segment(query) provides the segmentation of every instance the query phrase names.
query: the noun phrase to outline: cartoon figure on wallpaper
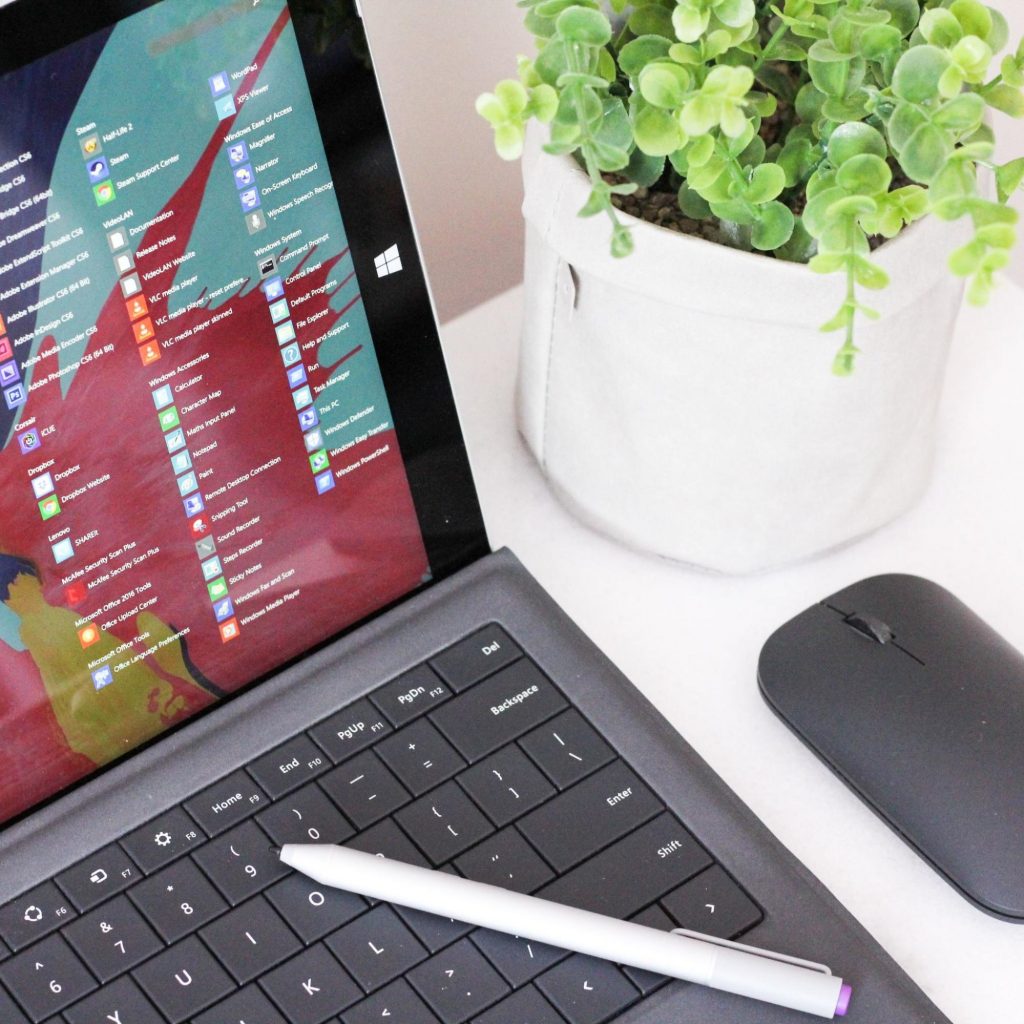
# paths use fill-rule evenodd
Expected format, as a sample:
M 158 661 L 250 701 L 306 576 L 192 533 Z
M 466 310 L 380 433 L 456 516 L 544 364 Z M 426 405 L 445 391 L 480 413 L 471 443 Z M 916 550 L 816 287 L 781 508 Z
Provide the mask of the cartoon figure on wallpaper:
M 48 602 L 40 570 L 32 561 L 0 553 L 0 601 L 18 618 L 18 638 L 36 665 L 53 713 L 70 749 L 100 766 L 212 702 L 218 692 L 190 663 L 182 639 L 170 640 L 175 632 L 152 613 L 142 612 L 134 620 L 138 636 L 146 641 L 114 655 L 124 640 L 82 620 L 76 612 Z M 137 652 L 169 640 L 144 660 L 131 664 Z

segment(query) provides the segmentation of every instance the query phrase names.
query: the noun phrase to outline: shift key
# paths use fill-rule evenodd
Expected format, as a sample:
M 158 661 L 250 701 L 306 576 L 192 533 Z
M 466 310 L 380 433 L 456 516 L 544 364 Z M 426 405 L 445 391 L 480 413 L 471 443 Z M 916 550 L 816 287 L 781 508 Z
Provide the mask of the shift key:
M 430 717 L 434 723 L 467 760 L 472 763 L 525 733 L 567 706 L 566 701 L 547 678 L 529 661 L 521 659 L 484 681 L 473 686 L 432 713 Z
M 615 761 L 524 817 L 518 824 L 519 829 L 558 872 L 562 873 L 649 820 L 663 809 L 659 800 L 622 761 Z

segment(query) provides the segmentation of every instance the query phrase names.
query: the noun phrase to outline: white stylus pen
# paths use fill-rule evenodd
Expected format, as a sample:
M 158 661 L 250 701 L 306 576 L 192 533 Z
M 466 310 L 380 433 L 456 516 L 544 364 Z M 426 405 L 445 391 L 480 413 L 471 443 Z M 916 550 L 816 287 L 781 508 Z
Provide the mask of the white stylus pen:
M 337 845 L 285 845 L 280 851 L 281 861 L 321 884 L 611 961 L 830 1019 L 846 1014 L 853 990 L 824 966 L 685 931 L 665 932 L 465 879 Z

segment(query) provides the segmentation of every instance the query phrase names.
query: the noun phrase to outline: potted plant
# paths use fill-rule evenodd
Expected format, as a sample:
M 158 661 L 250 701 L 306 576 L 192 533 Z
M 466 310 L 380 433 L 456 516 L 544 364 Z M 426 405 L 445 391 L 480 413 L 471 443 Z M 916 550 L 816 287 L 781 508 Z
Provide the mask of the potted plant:
M 539 52 L 477 103 L 494 130 L 500 156 L 525 159 L 526 308 L 518 397 L 520 428 L 557 494 L 589 523 L 639 548 L 722 572 L 753 572 L 812 555 L 864 535 L 906 510 L 927 486 L 934 448 L 934 427 L 950 341 L 966 283 L 971 302 L 984 303 L 1015 242 L 1016 213 L 1005 204 L 1024 179 L 1024 158 L 996 167 L 989 107 L 1024 117 L 1024 42 L 1010 53 L 1006 19 L 977 0 L 609 0 L 522 0 Z M 543 141 L 530 120 L 549 126 Z

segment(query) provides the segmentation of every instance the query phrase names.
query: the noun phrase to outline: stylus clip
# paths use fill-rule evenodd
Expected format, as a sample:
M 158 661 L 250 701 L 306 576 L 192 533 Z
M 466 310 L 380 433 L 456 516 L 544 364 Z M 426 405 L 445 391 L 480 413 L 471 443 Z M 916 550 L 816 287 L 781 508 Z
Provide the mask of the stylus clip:
M 741 951 L 745 953 L 757 955 L 763 958 L 807 969 L 822 974 L 831 976 L 831 970 L 825 965 L 785 955 L 772 952 L 756 947 L 730 941 L 684 929 L 675 929 L 672 933 L 717 946 Z

